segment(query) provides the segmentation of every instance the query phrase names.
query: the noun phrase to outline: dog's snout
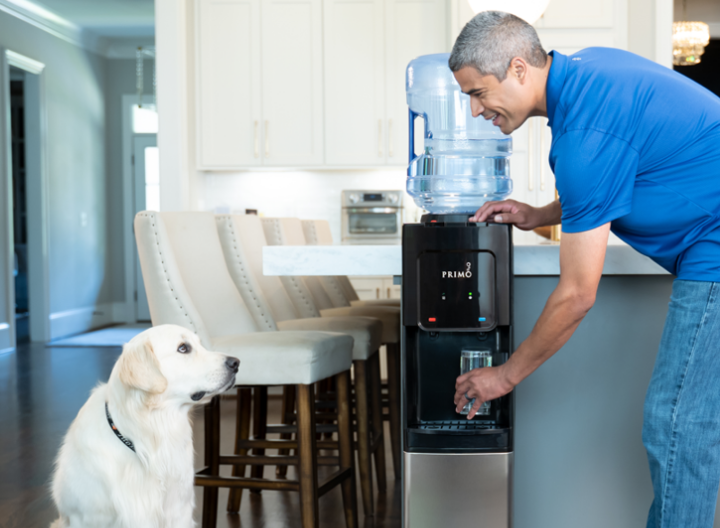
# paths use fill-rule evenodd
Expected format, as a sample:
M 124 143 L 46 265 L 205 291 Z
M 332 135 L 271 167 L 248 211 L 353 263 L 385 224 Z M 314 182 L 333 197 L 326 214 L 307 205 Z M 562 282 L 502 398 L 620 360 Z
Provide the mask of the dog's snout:
M 234 372 L 237 372 L 240 362 L 238 359 L 231 357 L 227 357 L 225 364 L 227 368 Z

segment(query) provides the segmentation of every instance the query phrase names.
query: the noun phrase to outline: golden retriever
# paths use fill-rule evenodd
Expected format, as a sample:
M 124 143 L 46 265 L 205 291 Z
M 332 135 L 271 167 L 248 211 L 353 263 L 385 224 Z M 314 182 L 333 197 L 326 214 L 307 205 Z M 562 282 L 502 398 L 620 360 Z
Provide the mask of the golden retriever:
M 50 528 L 187 528 L 196 526 L 192 517 L 194 505 L 194 460 L 191 425 L 188 413 L 193 405 L 203 403 L 234 385 L 239 362 L 236 358 L 205 350 L 196 335 L 180 326 L 164 325 L 146 330 L 126 344 L 106 384 L 98 385 L 70 427 L 58 456 L 51 492 L 60 516 Z

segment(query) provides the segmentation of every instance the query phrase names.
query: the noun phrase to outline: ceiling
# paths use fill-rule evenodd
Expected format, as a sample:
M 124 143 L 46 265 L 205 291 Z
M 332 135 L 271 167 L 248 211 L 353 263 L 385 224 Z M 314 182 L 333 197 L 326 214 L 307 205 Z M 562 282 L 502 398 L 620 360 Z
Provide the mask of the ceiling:
M 716 0 L 687 0 L 687 20 L 694 21 L 701 21 L 710 24 L 716 24 L 720 23 L 720 1 Z M 683 0 L 674 0 L 674 20 L 679 21 L 683 20 Z
M 112 38 L 133 37 L 154 37 L 154 0 L 32 0 L 33 4 L 46 9 L 81 28 L 82 30 L 89 31 L 100 37 Z

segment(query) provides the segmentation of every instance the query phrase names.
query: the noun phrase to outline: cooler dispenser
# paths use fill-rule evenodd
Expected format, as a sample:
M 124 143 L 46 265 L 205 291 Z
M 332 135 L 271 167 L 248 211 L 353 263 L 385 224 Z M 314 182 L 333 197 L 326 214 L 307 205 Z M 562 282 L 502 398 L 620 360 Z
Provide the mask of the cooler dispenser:
M 413 80 L 424 76 L 417 69 L 430 59 L 436 75 L 444 78 L 433 86 L 437 101 L 444 97 L 455 105 L 456 122 L 464 123 L 464 129 L 444 142 L 439 164 L 431 159 L 438 142 L 432 115 L 411 107 L 411 146 L 414 116 L 421 115 L 425 118 L 425 152 L 416 158 L 412 152 L 407 191 L 428 211 L 418 223 L 403 226 L 402 255 L 402 361 L 403 491 L 402 520 L 403 528 L 508 528 L 512 526 L 513 392 L 492 402 L 471 420 L 456 412 L 453 400 L 463 352 L 477 351 L 493 367 L 506 362 L 512 352 L 513 247 L 511 225 L 468 222 L 469 217 L 484 201 L 505 197 L 511 188 L 508 159 L 512 141 L 500 133 L 491 149 L 479 142 L 468 148 L 469 100 L 459 89 L 447 65 L 447 56 L 436 55 L 418 58 L 408 66 L 408 102 Z M 471 167 L 469 174 L 438 174 L 433 168 Z M 451 186 L 459 183 L 471 191 L 459 198 L 459 191 Z M 452 153 L 452 141 L 457 141 L 464 154 Z M 497 143 L 504 141 L 502 154 L 498 156 Z M 435 105 L 447 113 L 447 105 Z M 444 71 L 437 63 L 444 60 Z M 443 180 L 451 185 L 436 185 Z

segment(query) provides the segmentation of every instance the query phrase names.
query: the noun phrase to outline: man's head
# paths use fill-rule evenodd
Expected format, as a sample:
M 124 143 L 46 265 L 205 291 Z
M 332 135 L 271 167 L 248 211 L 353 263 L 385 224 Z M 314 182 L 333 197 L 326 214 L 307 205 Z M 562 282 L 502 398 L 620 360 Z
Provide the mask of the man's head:
M 478 14 L 463 28 L 454 45 L 449 61 L 449 65 L 463 91 L 471 96 L 472 115 L 476 117 L 481 115 L 486 119 L 491 119 L 506 135 L 521 126 L 528 117 L 539 114 L 537 109 L 544 106 L 545 83 L 547 76 L 548 56 L 541 44 L 535 29 L 525 21 L 511 14 L 497 11 L 486 11 Z

